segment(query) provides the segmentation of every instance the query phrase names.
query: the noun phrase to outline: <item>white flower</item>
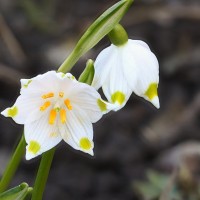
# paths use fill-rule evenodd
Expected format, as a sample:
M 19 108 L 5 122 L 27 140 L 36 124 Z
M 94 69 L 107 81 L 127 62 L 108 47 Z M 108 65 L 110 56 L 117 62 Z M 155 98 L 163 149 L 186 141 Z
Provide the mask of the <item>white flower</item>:
M 84 83 L 80 83 L 70 74 L 55 73 L 55 71 L 51 71 L 31 79 L 22 79 L 21 82 L 22 86 L 20 94 L 13 106 L 4 110 L 2 114 L 7 117 L 12 117 L 16 123 L 25 125 L 25 139 L 27 143 L 26 152 L 26 159 L 28 160 L 41 154 L 57 145 L 62 139 L 75 149 L 88 153 L 93 155 L 93 132 L 92 123 L 98 121 L 102 116 L 102 114 L 108 111 L 110 105 L 106 102 L 102 100 L 98 92 L 92 87 Z
M 92 85 L 97 89 L 102 88 L 105 95 L 109 101 L 113 103 L 118 105 L 118 109 L 122 108 L 126 103 L 130 96 L 132 91 L 139 96 L 140 96 L 151 102 L 154 106 L 158 108 L 160 107 L 159 102 L 157 91 L 159 80 L 159 65 L 156 57 L 151 51 L 147 44 L 142 41 L 129 39 L 124 45 L 118 46 L 112 45 L 103 50 L 98 56 L 94 64 L 95 69 L 95 73 Z

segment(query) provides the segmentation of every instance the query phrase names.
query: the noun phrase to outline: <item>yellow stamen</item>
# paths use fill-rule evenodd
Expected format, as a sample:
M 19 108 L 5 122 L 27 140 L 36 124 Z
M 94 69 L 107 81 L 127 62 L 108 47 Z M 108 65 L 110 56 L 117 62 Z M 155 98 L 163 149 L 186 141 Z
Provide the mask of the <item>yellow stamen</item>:
M 49 124 L 53 125 L 55 122 L 56 116 L 57 114 L 55 109 L 52 109 L 50 112 L 49 120 Z
M 64 92 L 59 92 L 59 97 L 63 98 L 62 97 L 64 96 Z
M 40 108 L 40 111 L 44 111 L 51 105 L 50 101 L 46 101 Z
M 65 123 L 66 121 L 66 110 L 65 109 L 61 109 L 60 111 L 60 115 L 61 123 Z
M 69 110 L 72 110 L 72 106 L 70 100 L 68 99 L 67 98 L 64 102 L 66 106 Z
M 45 99 L 49 98 L 54 97 L 54 93 L 51 92 L 43 95 L 42 94 L 42 98 Z

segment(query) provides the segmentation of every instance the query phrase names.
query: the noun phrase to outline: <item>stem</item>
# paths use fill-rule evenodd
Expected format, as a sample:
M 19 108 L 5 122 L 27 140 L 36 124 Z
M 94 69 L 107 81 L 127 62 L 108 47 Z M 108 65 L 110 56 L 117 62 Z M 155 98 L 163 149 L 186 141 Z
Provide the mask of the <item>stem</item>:
M 8 164 L 6 169 L 1 180 L 0 185 L 0 193 L 4 192 L 7 188 L 15 173 L 19 165 L 21 160 L 25 153 L 25 147 L 26 143 L 24 137 L 24 135 L 22 135 L 21 139 L 11 159 Z
M 58 72 L 62 72 L 65 73 L 70 71 L 74 65 L 79 59 L 80 57 L 79 53 L 74 50 L 74 51 L 71 52 L 71 53 L 59 68 L 58 71 Z
M 42 200 L 43 194 L 48 177 L 49 172 L 53 158 L 55 152 L 55 148 L 53 148 L 42 155 L 42 157 L 39 168 L 35 182 L 31 200 Z

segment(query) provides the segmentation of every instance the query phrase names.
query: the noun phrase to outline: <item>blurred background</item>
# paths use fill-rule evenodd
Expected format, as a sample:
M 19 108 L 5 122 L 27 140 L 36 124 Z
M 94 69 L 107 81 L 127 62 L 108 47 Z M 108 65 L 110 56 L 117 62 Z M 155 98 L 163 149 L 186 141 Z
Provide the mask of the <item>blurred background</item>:
M 152 50 L 157 55 L 160 65 L 160 77 L 159 92 L 161 107 L 158 111 L 149 103 L 133 94 L 125 107 L 117 113 L 110 113 L 94 125 L 95 156 L 91 157 L 74 150 L 63 142 L 57 148 L 44 196 L 44 200 L 133 200 L 196 200 L 200 199 L 200 81 L 200 0 L 136 0 L 121 22 L 132 39 L 141 39 L 148 43 Z M 84 31 L 101 13 L 118 1 L 110 0 L 76 0 L 72 1 L 66 0 L 0 0 L 0 111 L 12 105 L 19 94 L 21 78 L 28 78 L 50 70 L 56 70 L 69 54 Z M 16 124 L 11 120 L 0 116 L 0 176 L 2 174 L 14 148 L 21 136 L 24 127 Z M 17 185 L 24 181 L 33 186 L 40 158 L 29 161 L 23 160 L 11 186 Z M 82 58 L 73 69 L 73 73 L 77 78 L 85 66 L 86 61 L 90 58 L 95 59 L 99 52 L 109 45 L 109 40 L 105 37 L 99 44 Z

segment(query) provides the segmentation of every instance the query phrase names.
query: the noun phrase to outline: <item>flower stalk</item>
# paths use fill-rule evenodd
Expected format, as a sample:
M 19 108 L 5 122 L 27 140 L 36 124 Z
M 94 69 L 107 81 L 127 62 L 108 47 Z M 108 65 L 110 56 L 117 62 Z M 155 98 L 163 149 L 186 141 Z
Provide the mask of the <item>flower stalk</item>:
M 31 200 L 42 200 L 43 193 L 45 188 L 49 173 L 51 166 L 51 165 L 55 151 L 55 148 L 52 149 L 42 155 L 42 157 L 38 171 L 34 186 L 34 187 Z
M 24 135 L 22 135 L 21 139 L 11 159 L 7 166 L 7 167 L 4 173 L 2 179 L 1 177 L 0 188 L 0 193 L 4 192 L 8 187 L 17 169 L 19 165 L 21 160 L 25 153 L 25 147 L 26 143 L 25 142 Z
M 66 72 L 71 70 L 74 65 L 79 59 L 82 56 L 86 53 L 92 48 L 105 36 L 115 27 L 126 13 L 133 2 L 133 0 L 121 0 L 108 9 L 92 23 L 92 25 L 88 28 L 80 39 L 72 52 L 69 56 L 63 63 L 58 70 L 60 72 L 66 73 Z

